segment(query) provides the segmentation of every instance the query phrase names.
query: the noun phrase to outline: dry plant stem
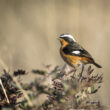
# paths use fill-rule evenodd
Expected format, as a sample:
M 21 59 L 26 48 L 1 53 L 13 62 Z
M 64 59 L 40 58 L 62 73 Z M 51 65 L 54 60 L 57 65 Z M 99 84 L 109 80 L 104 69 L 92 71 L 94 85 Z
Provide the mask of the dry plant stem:
M 4 87 L 1 79 L 0 80 L 0 84 L 3 90 L 5 96 L 8 104 L 10 104 L 6 91 Z
M 28 105 L 32 107 L 33 105 L 29 98 L 25 90 L 22 89 L 22 87 L 15 77 L 12 76 L 12 74 L 9 72 L 10 75 L 13 79 L 16 84 L 21 91 L 24 94 L 24 96 L 28 103 Z M 4 64 L 4 62 L 0 59 L 1 66 L 4 68 L 5 70 L 8 71 L 8 67 Z M 3 83 L 0 81 L 0 83 Z M 4 93 L 6 93 L 6 91 Z M 3 86 L 3 84 L 2 85 Z M 0 80 L 1 80 L 1 79 Z M 7 95 L 7 94 L 6 95 Z
M 22 92 L 24 95 L 24 96 L 26 99 L 28 103 L 28 105 L 32 107 L 33 105 L 30 100 L 25 90 L 23 90 L 20 84 L 14 76 L 13 79 L 14 81 L 18 87 Z

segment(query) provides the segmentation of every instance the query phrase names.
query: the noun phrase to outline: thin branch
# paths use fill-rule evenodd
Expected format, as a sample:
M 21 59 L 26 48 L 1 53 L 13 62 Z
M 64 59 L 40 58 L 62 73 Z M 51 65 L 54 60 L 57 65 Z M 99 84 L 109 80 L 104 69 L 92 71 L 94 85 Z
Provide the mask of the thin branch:
M 8 104 L 10 104 L 10 102 L 8 98 L 8 96 L 4 87 L 2 81 L 0 77 L 0 84 L 3 90 L 5 96 Z
M 24 91 L 22 87 L 15 77 L 13 77 L 11 72 L 8 72 L 13 79 L 16 84 L 21 91 L 24 95 L 24 96 L 27 101 L 29 106 L 33 106 L 33 105 L 30 100 L 25 90 Z M 0 63 L 3 68 L 7 71 L 10 70 L 8 68 L 2 60 L 0 58 Z M 6 93 L 6 92 L 7 91 L 3 92 Z M 2 83 L 1 81 L 0 83 Z M 2 85 L 3 87 L 3 84 Z

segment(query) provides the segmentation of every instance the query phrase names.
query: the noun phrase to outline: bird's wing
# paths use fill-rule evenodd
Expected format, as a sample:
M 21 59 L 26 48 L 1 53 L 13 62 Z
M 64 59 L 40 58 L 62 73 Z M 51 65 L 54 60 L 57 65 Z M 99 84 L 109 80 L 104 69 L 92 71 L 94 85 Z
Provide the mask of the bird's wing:
M 81 46 L 77 43 L 72 43 L 74 44 L 67 45 L 63 50 L 64 53 L 70 55 L 83 57 L 87 57 L 92 59 L 92 56 Z

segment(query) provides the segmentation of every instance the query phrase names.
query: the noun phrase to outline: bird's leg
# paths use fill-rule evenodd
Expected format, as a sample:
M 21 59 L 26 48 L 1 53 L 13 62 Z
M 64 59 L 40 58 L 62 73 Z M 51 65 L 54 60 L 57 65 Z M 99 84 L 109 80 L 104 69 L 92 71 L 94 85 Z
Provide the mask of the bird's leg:
M 73 73 L 74 71 L 73 76 L 75 76 L 76 70 L 76 68 L 74 68 Z
M 87 83 L 89 79 L 88 72 L 88 70 L 86 73 Z
M 79 79 L 81 79 L 83 71 L 84 71 L 84 64 L 82 64 L 81 73 L 79 75 Z

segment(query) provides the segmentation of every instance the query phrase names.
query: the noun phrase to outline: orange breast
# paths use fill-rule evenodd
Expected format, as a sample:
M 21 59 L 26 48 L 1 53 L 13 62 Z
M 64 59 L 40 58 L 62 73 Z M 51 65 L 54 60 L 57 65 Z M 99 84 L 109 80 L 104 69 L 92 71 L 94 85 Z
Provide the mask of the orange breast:
M 70 66 L 75 67 L 81 64 L 81 57 L 77 56 L 69 55 L 64 54 L 61 50 L 60 54 L 61 52 L 61 55 L 65 62 L 69 64 Z
M 91 63 L 91 60 L 90 59 L 86 57 L 83 57 L 70 55 L 63 54 L 65 53 L 60 50 L 60 53 L 65 62 L 69 64 L 70 66 L 75 67 L 79 66 L 81 63 L 88 64 L 86 63 Z
M 68 45 L 68 42 L 63 39 L 60 39 L 61 45 L 62 43 L 62 48 L 63 48 Z

